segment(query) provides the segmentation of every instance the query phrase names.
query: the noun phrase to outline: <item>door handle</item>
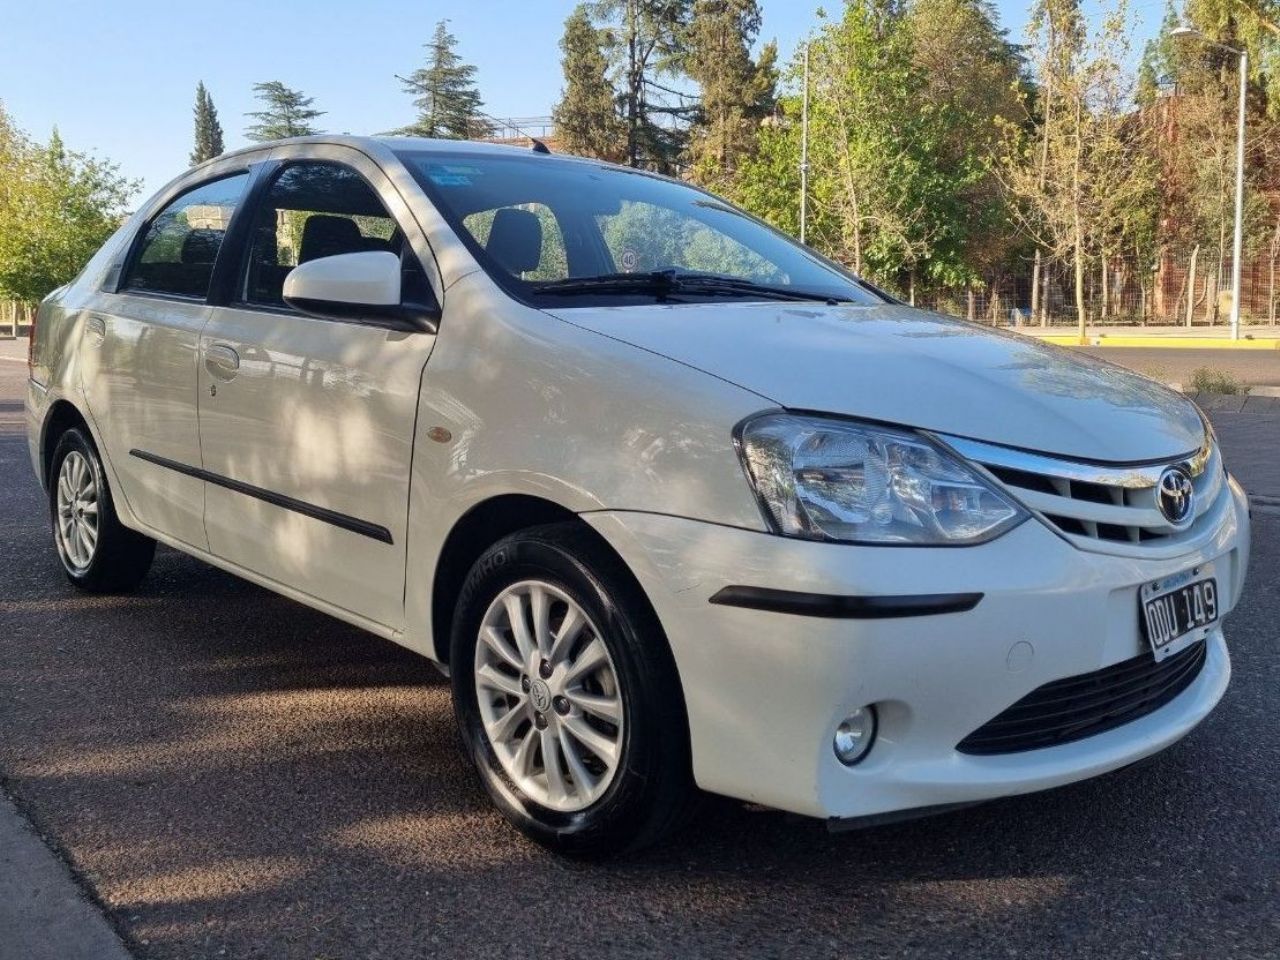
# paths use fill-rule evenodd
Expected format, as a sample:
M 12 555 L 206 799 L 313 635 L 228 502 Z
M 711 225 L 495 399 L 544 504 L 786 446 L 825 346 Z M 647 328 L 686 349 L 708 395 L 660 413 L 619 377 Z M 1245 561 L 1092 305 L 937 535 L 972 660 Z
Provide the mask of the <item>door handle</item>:
M 230 381 L 236 376 L 240 363 L 239 355 L 233 348 L 225 344 L 212 344 L 205 349 L 205 365 L 210 374 L 216 378 L 225 381 Z
M 85 329 L 89 344 L 95 346 L 99 345 L 104 341 L 107 329 L 107 324 L 105 318 L 94 315 L 87 317 Z

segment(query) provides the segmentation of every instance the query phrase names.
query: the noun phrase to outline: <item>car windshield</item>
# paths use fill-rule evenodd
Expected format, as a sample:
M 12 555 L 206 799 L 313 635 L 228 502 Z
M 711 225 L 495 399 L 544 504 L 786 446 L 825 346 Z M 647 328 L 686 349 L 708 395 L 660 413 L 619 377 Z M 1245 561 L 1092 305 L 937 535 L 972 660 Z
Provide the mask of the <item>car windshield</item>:
M 665 178 L 594 162 L 558 158 L 531 152 L 528 156 L 405 150 L 398 153 L 434 203 L 492 278 L 517 298 L 539 306 L 570 307 L 603 303 L 696 302 L 735 300 L 810 300 L 876 304 L 884 299 L 844 270 L 724 201 L 702 191 Z

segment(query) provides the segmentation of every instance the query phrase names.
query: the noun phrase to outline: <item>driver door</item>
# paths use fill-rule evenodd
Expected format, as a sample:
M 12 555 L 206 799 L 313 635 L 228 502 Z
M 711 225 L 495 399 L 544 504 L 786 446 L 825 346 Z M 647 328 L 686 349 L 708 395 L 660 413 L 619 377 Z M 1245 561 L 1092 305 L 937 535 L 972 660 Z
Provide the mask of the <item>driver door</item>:
M 316 258 L 368 250 L 389 250 L 401 256 L 406 283 L 427 283 L 406 236 L 417 228 L 391 184 L 374 163 L 353 150 L 323 158 L 284 160 L 258 192 L 244 262 L 231 304 L 214 308 L 201 337 L 198 377 L 200 441 L 206 480 L 205 524 L 212 554 L 380 626 L 397 631 L 403 627 L 407 515 L 411 458 L 419 385 L 435 336 L 429 333 L 394 331 L 358 320 L 317 319 L 290 308 L 282 298 L 283 281 L 293 266 Z

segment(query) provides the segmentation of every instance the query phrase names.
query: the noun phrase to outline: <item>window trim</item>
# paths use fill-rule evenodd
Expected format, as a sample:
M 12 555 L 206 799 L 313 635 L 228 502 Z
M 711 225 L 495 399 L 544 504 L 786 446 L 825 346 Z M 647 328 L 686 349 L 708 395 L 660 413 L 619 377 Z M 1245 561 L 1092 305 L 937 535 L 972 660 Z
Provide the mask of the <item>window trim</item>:
M 127 252 L 121 263 L 114 285 L 109 291 L 120 295 L 137 296 L 188 304 L 206 304 L 212 302 L 219 274 L 219 265 L 229 242 L 233 240 L 237 223 L 254 188 L 256 179 L 255 164 L 247 164 L 189 184 L 182 184 L 175 189 L 162 192 L 153 202 L 142 222 L 129 241 Z M 145 239 L 155 220 L 182 197 L 211 184 L 245 175 L 248 177 L 224 234 L 211 270 L 209 285 L 204 296 L 198 296 L 128 287 L 127 282 L 141 255 Z
M 239 237 L 241 249 L 234 268 L 227 267 L 228 276 L 223 277 L 222 296 L 216 305 L 242 311 L 294 317 L 324 323 L 339 323 L 376 329 L 410 332 L 426 332 L 421 329 L 374 319 L 324 317 L 306 313 L 286 303 L 278 304 L 258 303 L 245 299 L 252 244 L 246 241 L 252 234 L 259 210 L 263 207 L 272 187 L 289 168 L 302 165 L 322 165 L 342 168 L 358 176 L 378 200 L 387 216 L 404 237 L 404 249 L 416 262 L 437 310 L 442 310 L 421 260 L 409 239 L 409 231 L 390 209 L 383 191 L 373 184 L 363 172 L 345 160 L 316 156 L 303 156 L 272 159 L 260 165 L 254 182 L 237 214 L 244 210 L 244 226 Z M 415 219 L 413 228 L 421 229 Z

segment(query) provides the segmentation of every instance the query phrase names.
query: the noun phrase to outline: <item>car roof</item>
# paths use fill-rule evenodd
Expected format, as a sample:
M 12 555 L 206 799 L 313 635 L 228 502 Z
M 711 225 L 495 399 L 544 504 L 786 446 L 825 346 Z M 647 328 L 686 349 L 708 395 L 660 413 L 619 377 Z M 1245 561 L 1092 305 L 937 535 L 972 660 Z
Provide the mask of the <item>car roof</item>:
M 312 144 L 349 146 L 366 152 L 377 152 L 376 147 L 397 152 L 413 150 L 442 155 L 539 156 L 553 156 L 557 159 L 604 165 L 605 161 L 562 154 L 544 154 L 529 147 L 483 141 L 391 136 L 360 136 L 329 134 L 319 134 L 257 143 L 218 155 L 195 168 L 237 157 L 267 152 L 279 146 Z

